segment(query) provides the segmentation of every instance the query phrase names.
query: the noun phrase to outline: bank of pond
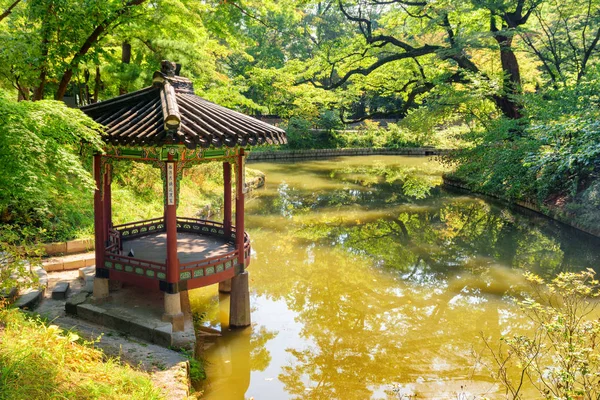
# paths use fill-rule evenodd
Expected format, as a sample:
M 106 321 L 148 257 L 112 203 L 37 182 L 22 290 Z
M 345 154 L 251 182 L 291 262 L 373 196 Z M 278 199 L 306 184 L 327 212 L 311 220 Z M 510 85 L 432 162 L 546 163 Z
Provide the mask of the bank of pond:
M 600 240 L 548 218 L 478 196 L 442 187 L 443 166 L 431 158 L 377 155 L 279 163 L 251 163 L 250 167 L 266 173 L 266 185 L 248 195 L 246 221 L 253 248 L 250 278 L 253 327 L 229 332 L 227 321 L 228 300 L 213 287 L 191 291 L 192 308 L 206 326 L 221 330 L 224 336 L 204 354 L 208 378 L 203 387 L 205 399 L 268 399 L 309 398 L 320 399 L 453 398 L 465 396 L 496 398 L 505 394 L 503 385 L 493 377 L 494 364 L 481 336 L 496 344 L 502 338 L 532 331 L 532 326 L 513 299 L 530 290 L 523 274 L 528 271 L 550 280 L 562 272 L 575 272 L 600 266 Z

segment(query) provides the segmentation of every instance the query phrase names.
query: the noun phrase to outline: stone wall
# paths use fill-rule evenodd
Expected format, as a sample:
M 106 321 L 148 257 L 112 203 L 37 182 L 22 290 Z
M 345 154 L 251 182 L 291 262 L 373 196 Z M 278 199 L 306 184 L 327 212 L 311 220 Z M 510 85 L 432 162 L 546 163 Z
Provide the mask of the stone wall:
M 432 156 L 446 154 L 449 150 L 424 147 L 422 148 L 400 148 L 396 149 L 374 148 L 354 148 L 332 149 L 304 150 L 297 150 L 250 152 L 247 158 L 250 161 L 261 161 L 282 160 L 280 161 L 300 159 L 323 158 L 345 156 L 380 155 L 402 155 L 425 156 Z

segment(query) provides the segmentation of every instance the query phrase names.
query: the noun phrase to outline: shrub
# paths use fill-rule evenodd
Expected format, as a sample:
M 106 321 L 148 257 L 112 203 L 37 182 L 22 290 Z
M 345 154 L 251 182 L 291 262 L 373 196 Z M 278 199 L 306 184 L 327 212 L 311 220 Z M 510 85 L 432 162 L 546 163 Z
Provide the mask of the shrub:
M 523 398 L 523 386 L 528 382 L 545 398 L 578 399 L 596 399 L 600 397 L 600 353 L 597 346 L 600 341 L 600 320 L 594 314 L 598 306 L 597 299 L 600 295 L 599 282 L 594 279 L 595 272 L 591 269 L 578 273 L 569 272 L 560 274 L 548 284 L 537 275 L 529 274 L 525 275 L 533 286 L 534 295 L 519 302 L 520 309 L 534 325 L 534 331 L 528 335 L 521 335 L 502 339 L 502 343 L 496 350 L 488 340 L 485 344 L 492 353 L 497 367 L 495 375 L 506 388 L 511 397 L 516 399 Z M 517 374 L 511 374 L 511 370 L 521 371 Z
M 600 83 L 590 82 L 576 87 L 527 95 L 523 100 L 530 116 L 517 121 L 502 119 L 487 121 L 481 129 L 472 131 L 465 137 L 473 144 L 468 148 L 455 152 L 449 157 L 449 161 L 458 164 L 454 176 L 466 182 L 473 189 L 511 199 L 531 201 L 543 207 L 548 204 L 566 204 L 600 178 L 600 122 L 600 99 L 596 93 L 600 90 Z
M 91 151 L 101 147 L 100 134 L 100 126 L 78 110 L 67 108 L 64 103 L 51 101 L 25 102 L 15 102 L 0 98 L 0 188 L 0 229 L 17 231 L 27 229 L 37 238 L 48 241 L 72 238 L 78 226 L 92 220 L 91 213 L 81 212 L 80 205 L 87 199 L 91 201 L 94 184 L 91 174 L 84 164 Z M 17 236 L 13 238 L 16 243 L 23 238 Z

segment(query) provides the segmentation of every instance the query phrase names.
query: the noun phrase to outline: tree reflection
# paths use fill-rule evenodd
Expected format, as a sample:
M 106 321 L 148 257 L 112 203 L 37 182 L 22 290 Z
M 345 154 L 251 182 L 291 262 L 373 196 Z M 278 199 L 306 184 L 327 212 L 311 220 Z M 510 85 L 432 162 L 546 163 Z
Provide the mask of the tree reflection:
M 485 298 L 475 293 L 464 293 L 458 297 L 446 288 L 435 290 L 414 286 L 403 287 L 386 272 L 364 268 L 370 262 L 365 256 L 349 254 L 342 249 L 334 250 L 325 246 L 306 246 L 303 252 L 297 253 L 298 243 L 288 245 L 292 240 L 286 240 L 275 249 L 268 245 L 257 249 L 258 261 L 270 264 L 275 260 L 287 260 L 277 268 L 265 268 L 255 271 L 256 279 L 255 289 L 261 294 L 276 299 L 285 299 L 289 308 L 298 314 L 297 319 L 303 323 L 301 336 L 308 345 L 287 348 L 294 361 L 283 367 L 279 380 L 285 384 L 286 390 L 297 398 L 326 399 L 362 399 L 371 397 L 376 388 L 398 382 L 416 382 L 420 377 L 437 375 L 442 368 L 444 375 L 451 379 L 465 379 L 464 365 L 470 364 L 470 343 L 483 326 L 497 325 L 498 317 L 487 304 Z M 259 232 L 256 240 L 262 244 L 266 232 Z M 291 279 L 280 279 L 282 268 Z M 463 313 L 468 306 L 469 313 Z
M 594 245 L 580 236 L 564 237 L 564 230 L 544 220 L 531 224 L 532 218 L 474 197 L 448 194 L 439 188 L 439 174 L 380 165 L 367 167 L 330 164 L 311 172 L 309 164 L 303 164 L 286 175 L 271 174 L 266 166 L 268 187 L 250 203 L 248 219 L 255 255 L 251 268 L 252 286 L 257 295 L 285 304 L 301 327 L 298 338 L 288 344 L 288 362 L 280 369 L 279 380 L 291 396 L 298 399 L 362 399 L 389 394 L 391 385 L 400 384 L 423 397 L 451 395 L 467 383 L 483 393 L 493 387 L 487 371 L 475 366 L 472 354 L 480 330 L 496 336 L 517 333 L 528 326 L 504 295 L 523 289 L 521 275 L 526 268 L 548 277 L 562 271 L 579 269 L 598 264 L 600 255 Z M 252 370 L 264 370 L 271 361 L 268 342 L 278 334 L 255 326 L 248 350 Z M 444 382 L 443 389 L 431 381 Z

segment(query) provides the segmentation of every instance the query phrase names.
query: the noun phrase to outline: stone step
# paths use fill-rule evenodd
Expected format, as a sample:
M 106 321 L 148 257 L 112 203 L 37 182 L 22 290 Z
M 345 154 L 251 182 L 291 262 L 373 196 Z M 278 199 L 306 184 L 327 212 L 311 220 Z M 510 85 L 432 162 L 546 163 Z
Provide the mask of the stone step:
M 89 295 L 89 293 L 85 291 L 83 291 L 79 293 L 72 296 L 68 299 L 67 300 L 65 304 L 65 310 L 68 314 L 77 315 L 77 306 L 80 304 L 84 303 Z
M 29 310 L 33 310 L 39 305 L 43 298 L 44 294 L 44 290 L 40 289 L 34 289 L 25 294 L 21 296 L 17 300 L 14 305 L 20 309 Z
M 48 286 L 48 275 L 46 271 L 41 267 L 36 267 L 34 271 L 38 277 L 38 281 L 36 286 L 23 293 L 15 302 L 15 306 L 21 309 L 34 310 L 40 303 L 43 299 L 45 291 Z
M 67 294 L 69 290 L 70 284 L 68 281 L 59 281 L 55 286 L 52 292 L 52 299 L 58 300 L 62 300 L 67 298 Z
M 88 266 L 80 268 L 79 269 L 79 278 L 84 279 L 86 279 L 88 277 L 94 277 L 95 275 L 95 265 L 90 265 L 92 266 Z
M 33 271 L 37 274 L 38 278 L 38 285 L 44 292 L 48 285 L 48 275 L 47 271 L 43 268 L 42 267 L 38 267 Z

